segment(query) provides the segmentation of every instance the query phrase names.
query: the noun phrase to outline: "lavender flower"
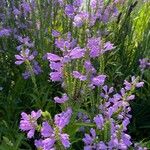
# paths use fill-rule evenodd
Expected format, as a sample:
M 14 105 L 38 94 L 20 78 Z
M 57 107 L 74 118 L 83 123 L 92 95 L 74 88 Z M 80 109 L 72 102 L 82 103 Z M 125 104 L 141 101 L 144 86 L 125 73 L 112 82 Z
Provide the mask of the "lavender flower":
M 66 5 L 65 9 L 65 13 L 68 17 L 72 18 L 74 15 L 74 7 L 72 5 L 68 4 L 69 5 Z
M 73 77 L 80 80 L 80 81 L 84 81 L 88 78 L 84 75 L 83 75 L 77 71 L 73 71 L 72 76 L 73 74 Z
M 105 91 L 100 94 L 101 96 L 102 97 L 106 99 L 108 99 L 110 94 L 114 91 L 114 88 L 113 87 L 109 88 L 108 87 L 106 84 L 104 87 L 103 85 L 103 90 Z
M 83 2 L 83 0 L 74 0 L 73 5 L 75 7 L 80 7 Z
M 72 110 L 73 109 L 69 108 L 67 110 L 59 114 L 55 115 L 54 119 L 55 121 L 56 126 L 61 130 L 68 124 L 72 114 Z
M 90 5 L 92 9 L 96 9 L 97 3 L 97 1 L 95 0 L 91 0 L 90 3 Z
M 28 36 L 23 38 L 22 36 L 18 36 L 18 40 L 21 44 L 22 42 L 22 45 L 19 45 L 17 48 L 17 50 L 20 50 L 25 46 L 29 48 L 30 48 L 34 47 L 34 43 L 31 42 L 29 37 Z
M 31 54 L 30 56 L 29 52 L 30 54 L 30 50 L 28 49 L 22 51 L 21 50 L 20 55 L 15 55 L 15 58 L 18 60 L 14 63 L 18 65 L 19 65 L 28 60 L 29 61 L 33 60 L 34 58 L 35 57 Z
M 63 112 L 60 114 L 55 115 L 55 122 L 56 128 L 53 129 L 48 123 L 49 122 L 43 122 L 41 130 L 41 135 L 47 139 L 45 139 L 43 140 L 41 145 L 40 145 L 41 147 L 47 149 L 45 150 L 50 150 L 48 149 L 53 148 L 54 145 L 57 140 L 60 140 L 64 146 L 66 148 L 70 147 L 69 136 L 68 134 L 62 133 L 61 133 L 63 128 L 67 125 L 69 121 L 71 116 L 70 111 L 72 109 L 68 108 L 66 112 Z M 38 144 L 36 140 L 36 145 Z M 59 137 L 58 139 L 56 138 Z M 60 130 L 57 130 L 58 129 Z
M 73 25 L 76 27 L 81 27 L 83 24 L 84 23 L 86 22 L 89 16 L 88 13 L 85 12 L 81 12 L 76 15 L 74 17 Z
M 10 35 L 12 31 L 13 30 L 9 29 L 3 28 L 4 29 L 0 29 L 0 37 L 2 37 L 6 36 L 6 37 L 10 36 Z
M 77 59 L 82 58 L 85 54 L 85 49 L 81 49 L 80 47 L 78 47 L 74 48 L 72 51 L 71 49 L 70 55 L 71 59 Z
M 31 9 L 30 4 L 24 1 L 21 5 L 21 6 L 23 9 L 25 14 L 32 12 L 31 11 Z
M 59 32 L 56 30 L 52 30 L 52 36 L 55 37 L 59 37 L 60 36 L 60 32 Z
M 101 52 L 101 42 L 100 38 L 90 38 L 88 41 L 87 47 L 90 51 L 90 57 L 94 58 L 99 56 Z
M 98 75 L 100 76 L 93 77 L 91 83 L 94 85 L 98 86 L 102 86 L 104 84 L 106 77 L 106 75 Z
M 60 59 L 62 58 L 57 55 L 51 53 L 47 53 L 47 59 L 50 61 L 55 61 L 53 62 L 58 61 L 62 60 Z
M 104 46 L 104 52 L 109 51 L 115 48 L 113 45 L 115 45 L 109 42 L 106 42 Z
M 32 138 L 34 136 L 35 130 L 38 124 L 37 123 L 38 118 L 42 117 L 41 116 L 41 110 L 37 111 L 38 112 L 33 111 L 32 110 L 31 115 L 27 115 L 26 113 L 22 112 L 21 115 L 22 117 L 20 123 L 20 129 L 23 131 L 27 131 L 28 132 L 27 136 L 28 138 Z
M 49 137 L 54 137 L 53 133 L 54 131 L 51 126 L 50 126 L 48 122 L 43 122 L 42 125 L 41 131 L 41 135 L 46 138 Z
M 74 18 L 74 20 L 73 25 L 77 27 L 81 27 L 83 23 L 83 19 L 81 15 L 79 14 L 77 14 Z
M 67 134 L 60 134 L 60 140 L 65 148 L 69 148 L 71 144 L 69 140 L 69 135 Z
M 131 83 L 126 80 L 124 82 L 125 88 L 128 92 L 129 89 L 130 91 L 133 86 L 134 86 L 138 88 L 143 87 L 144 83 L 145 82 L 138 82 L 137 78 L 134 77 L 134 75 L 131 79 Z
M 21 14 L 21 13 L 16 7 L 13 11 L 14 15 L 17 16 Z
M 26 70 L 24 73 L 22 73 L 23 78 L 26 80 L 31 76 L 31 73 L 30 72 Z
M 38 75 L 42 73 L 42 70 L 38 62 L 34 60 L 35 61 L 31 62 L 32 70 L 35 75 Z M 25 70 L 24 74 L 23 72 L 22 75 L 25 80 L 29 78 L 30 76 L 31 78 L 31 71 L 29 70 Z
M 37 61 L 33 61 L 33 68 L 32 66 L 34 74 L 37 75 L 41 74 L 42 72 L 42 70 L 38 62 Z
M 50 67 L 52 70 L 59 71 L 59 73 L 62 69 L 62 65 L 63 66 L 61 62 L 52 62 L 50 63 Z
M 104 119 L 102 115 L 101 114 L 97 115 L 95 118 L 94 116 L 94 121 L 96 124 L 98 128 L 98 129 L 102 129 L 102 128 L 104 124 Z
M 150 66 L 150 60 L 147 58 L 142 58 L 144 59 L 139 59 L 140 65 L 139 66 L 142 72 L 147 68 L 149 68 Z
M 68 97 L 66 93 L 64 93 L 61 98 L 57 97 L 54 97 L 55 102 L 58 103 L 66 103 L 64 102 L 68 101 L 69 98 Z

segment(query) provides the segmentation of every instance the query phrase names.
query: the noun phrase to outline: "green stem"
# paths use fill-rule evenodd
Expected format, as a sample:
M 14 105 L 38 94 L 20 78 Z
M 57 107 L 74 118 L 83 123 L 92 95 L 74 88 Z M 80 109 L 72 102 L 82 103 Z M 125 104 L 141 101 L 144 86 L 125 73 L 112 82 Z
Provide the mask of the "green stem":
M 37 86 L 34 72 L 32 67 L 29 61 L 27 59 L 26 62 L 25 61 L 27 68 L 27 69 L 30 73 L 31 75 L 31 79 L 34 85 L 35 91 L 38 95 L 38 90 Z

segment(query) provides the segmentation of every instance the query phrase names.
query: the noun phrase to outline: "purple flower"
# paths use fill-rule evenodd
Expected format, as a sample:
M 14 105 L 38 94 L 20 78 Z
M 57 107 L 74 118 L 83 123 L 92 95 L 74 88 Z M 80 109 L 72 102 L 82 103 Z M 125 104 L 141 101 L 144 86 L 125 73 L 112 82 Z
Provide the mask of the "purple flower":
M 69 148 L 71 144 L 69 140 L 69 135 L 67 134 L 60 134 L 60 140 L 65 148 Z
M 125 117 L 127 118 L 124 118 L 123 122 L 122 120 L 123 130 L 126 131 L 127 130 L 127 126 L 130 122 L 129 118 Z
M 80 7 L 83 1 L 84 0 L 74 0 L 73 5 L 75 7 Z
M 28 138 L 32 138 L 34 135 L 35 129 L 36 131 L 37 123 L 37 119 L 41 117 L 41 110 L 37 111 L 38 112 L 33 111 L 32 110 L 31 115 L 27 115 L 26 113 L 22 112 L 21 114 L 22 118 L 21 116 L 20 127 L 20 129 L 23 131 L 27 131 L 28 132 L 27 136 Z
M 74 16 L 74 18 L 73 25 L 77 27 L 81 27 L 82 26 L 85 21 L 86 23 L 86 19 L 87 20 L 89 16 L 88 17 L 88 13 L 84 12 L 81 11 L 81 12 Z
M 31 73 L 30 72 L 26 70 L 23 74 L 22 72 L 22 75 L 25 80 L 28 79 L 31 75 Z
M 122 137 L 123 143 L 128 147 L 132 144 L 130 140 L 131 140 L 131 136 L 127 134 L 123 134 Z
M 30 4 L 24 1 L 21 5 L 21 6 L 23 9 L 25 14 L 32 12 L 31 11 L 31 9 Z
M 127 100 L 131 100 L 135 99 L 135 95 L 131 95 L 127 97 Z
M 88 40 L 87 47 L 90 51 L 90 57 L 94 58 L 99 56 L 101 53 L 101 42 L 100 38 L 91 38 Z
M 97 0 L 91 0 L 90 3 L 90 5 L 92 9 L 96 9 L 97 5 Z
M 13 10 L 13 12 L 15 16 L 20 15 L 21 12 L 16 8 Z
M 51 53 L 47 53 L 47 59 L 50 61 L 55 61 L 53 62 L 57 61 L 60 61 L 62 58 L 57 55 Z
M 128 90 L 126 91 L 131 90 L 132 86 L 131 82 L 130 84 L 127 80 L 124 81 L 125 89 Z
M 30 50 L 28 49 L 24 50 L 23 49 L 20 53 L 20 55 L 15 55 L 15 58 L 18 60 L 14 63 L 18 65 L 19 65 L 26 61 L 27 60 L 31 61 L 32 59 L 33 61 L 34 57 L 32 54 L 30 55 L 29 56 Z
M 100 54 L 100 48 L 93 45 L 91 50 L 90 53 L 90 57 L 94 58 L 99 56 Z
M 110 95 L 114 90 L 114 88 L 113 87 L 109 88 L 108 87 L 106 84 L 104 87 L 103 85 L 103 90 L 105 91 L 101 93 L 101 96 L 106 99 L 110 98 L 109 97 L 109 93 Z
M 55 115 L 54 119 L 55 121 L 55 125 L 61 130 L 69 123 L 72 113 L 72 109 L 70 108 L 67 109 L 67 110 L 59 114 Z
M 97 115 L 95 118 L 94 116 L 94 121 L 96 124 L 98 128 L 98 129 L 102 129 L 102 128 L 104 124 L 104 119 L 102 115 L 101 114 Z
M 50 67 L 52 70 L 59 71 L 59 73 L 62 69 L 62 63 L 58 62 L 52 62 L 50 63 Z
M 53 81 L 61 81 L 62 79 L 62 73 L 58 71 L 54 72 L 51 72 L 50 75 L 50 79 Z
M 55 141 L 55 139 L 51 138 L 47 138 L 42 141 L 43 145 L 43 149 L 46 150 L 51 150 L 53 148 Z
M 94 74 L 95 72 L 96 74 L 96 71 L 94 67 L 92 65 L 90 61 L 91 60 L 88 60 L 84 62 L 84 66 L 86 70 L 86 72 L 90 72 Z
M 64 0 L 58 0 L 58 2 L 60 5 L 61 6 L 65 5 L 64 4 Z
M 69 63 L 71 60 L 70 56 L 66 55 L 63 57 L 63 58 L 62 62 L 65 63 Z
M 55 37 L 59 37 L 60 36 L 60 32 L 59 32 L 56 30 L 52 30 L 52 36 Z
M 110 42 L 106 42 L 104 46 L 104 52 L 109 51 L 115 48 L 113 45 L 115 44 L 113 44 L 109 41 Z
M 88 78 L 84 75 L 83 75 L 77 71 L 73 71 L 72 76 L 73 74 L 74 78 L 79 79 L 80 81 L 84 81 Z
M 83 25 L 83 21 L 84 21 L 82 16 L 80 14 L 76 14 L 78 15 L 75 15 L 73 25 L 77 27 L 81 27 Z
M 66 103 L 64 102 L 68 101 L 69 98 L 68 97 L 66 93 L 64 93 L 61 98 L 57 97 L 54 98 L 55 102 L 58 103 Z
M 24 45 L 25 45 L 30 48 L 34 47 L 34 43 L 31 42 L 29 37 L 28 36 L 23 38 L 24 37 L 18 36 L 19 43 L 20 41 L 23 45 L 21 45 L 20 46 L 21 47 Z M 19 46 L 18 46 L 18 47 L 19 47 Z
M 52 128 L 52 127 L 47 121 L 42 123 L 41 131 L 42 139 L 38 140 L 35 140 L 35 146 L 38 148 L 40 148 L 44 150 L 52 150 L 56 149 L 54 147 L 55 142 L 59 141 L 59 142 L 63 143 L 62 144 L 65 148 L 69 148 L 71 144 L 69 140 L 69 135 L 64 133 L 62 133 L 62 129 L 68 124 L 71 116 L 72 111 L 69 107 L 66 111 L 59 114 L 55 115 L 55 121 L 54 128 Z
M 150 67 L 150 59 L 146 58 L 142 58 L 144 59 L 139 59 L 140 65 L 139 66 L 142 72 L 148 67 Z
M 78 47 L 74 48 L 72 51 L 71 49 L 70 55 L 71 59 L 75 59 L 82 58 L 85 54 L 85 49 L 81 49 L 80 47 Z
M 35 140 L 34 142 L 34 146 L 35 144 L 36 148 L 40 148 L 38 149 L 43 148 L 43 146 L 42 139 L 38 140 Z
M 57 38 L 56 40 L 55 38 L 55 46 L 61 50 L 61 51 L 65 51 L 65 44 L 64 46 L 65 41 L 66 40 Z
M 93 141 L 93 138 L 88 134 L 85 134 L 85 138 L 84 136 L 83 141 L 86 145 L 90 145 Z
M 40 66 L 37 61 L 34 60 L 31 64 L 32 66 L 32 70 L 35 75 L 40 75 L 38 74 L 42 73 L 42 71 Z M 27 70 L 26 69 L 24 73 L 22 73 L 22 75 L 25 80 L 28 79 L 31 75 L 31 71 Z
M 138 88 L 143 87 L 144 83 L 145 82 L 138 82 L 138 78 L 136 78 L 133 76 L 132 75 L 131 82 L 130 84 L 129 82 L 125 80 L 124 82 L 125 88 L 127 91 L 131 89 L 133 85 L 134 86 Z
M 10 29 L 2 28 L 4 29 L 0 29 L 0 37 L 9 36 L 10 36 L 10 35 L 12 31 Z
M 98 86 L 102 86 L 103 85 L 105 81 L 106 75 L 98 75 L 100 76 L 93 77 L 92 80 L 92 84 Z
M 46 150 L 56 150 L 53 148 L 55 141 L 56 140 L 49 138 L 48 138 L 44 140 L 40 139 L 41 140 L 35 140 L 34 143 L 36 147 L 36 148 Z
M 72 18 L 74 15 L 74 7 L 72 5 L 68 4 L 69 5 L 66 5 L 65 9 L 65 13 L 68 17 Z
M 144 86 L 144 82 L 138 82 L 137 84 L 136 82 L 136 87 L 139 88 Z
M 97 145 L 97 149 L 102 150 L 107 150 L 108 149 L 106 145 L 103 141 L 100 141 Z
M 41 131 L 41 135 L 46 138 L 52 136 L 54 136 L 53 131 L 54 133 L 54 131 L 50 125 L 49 126 L 48 122 L 43 122 L 42 125 Z
M 33 61 L 33 66 L 32 64 L 34 74 L 37 75 L 39 75 L 41 72 L 42 74 L 42 72 L 41 68 L 38 62 L 37 61 Z
M 82 139 L 86 146 L 84 146 L 84 150 L 91 150 L 96 146 L 92 145 L 94 141 L 96 138 L 96 132 L 92 127 L 90 130 L 90 134 L 85 134 L 85 137 Z

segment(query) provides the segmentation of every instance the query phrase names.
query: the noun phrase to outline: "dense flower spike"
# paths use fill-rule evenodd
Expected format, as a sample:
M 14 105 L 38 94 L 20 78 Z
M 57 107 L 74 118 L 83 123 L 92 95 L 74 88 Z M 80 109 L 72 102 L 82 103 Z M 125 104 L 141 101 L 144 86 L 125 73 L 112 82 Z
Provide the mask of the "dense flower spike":
M 131 83 L 125 80 L 125 84 L 124 82 L 125 88 L 120 89 L 120 93 L 113 94 L 114 90 L 112 86 L 110 89 L 107 85 L 103 86 L 103 87 L 104 92 L 100 94 L 104 100 L 105 99 L 104 103 L 100 104 L 99 108 L 101 113 L 101 114 L 96 115 L 93 120 L 95 122 L 96 126 L 99 130 L 101 137 L 99 134 L 94 136 L 88 135 L 90 134 L 85 134 L 85 138 L 83 138 L 85 145 L 84 149 L 95 149 L 95 150 L 99 148 L 100 150 L 103 146 L 104 149 L 128 149 L 132 144 L 130 135 L 126 134 L 125 132 L 127 131 L 127 127 L 130 122 L 131 115 L 129 113 L 131 110 L 128 101 L 132 100 L 136 97 L 131 93 L 133 93 L 135 88 L 138 88 L 143 86 L 143 82 L 139 82 L 138 79 L 133 76 L 131 79 Z M 104 142 L 101 136 L 104 136 L 105 138 L 107 137 Z M 97 138 L 96 139 L 96 140 L 93 139 Z

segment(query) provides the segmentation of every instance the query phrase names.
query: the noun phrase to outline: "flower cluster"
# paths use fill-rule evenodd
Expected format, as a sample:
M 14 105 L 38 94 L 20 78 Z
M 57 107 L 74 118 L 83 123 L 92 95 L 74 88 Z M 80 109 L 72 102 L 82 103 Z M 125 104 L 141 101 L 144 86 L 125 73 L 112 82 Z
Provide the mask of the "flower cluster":
M 64 148 L 66 148 L 70 147 L 69 135 L 68 134 L 63 132 L 63 130 L 65 127 L 69 122 L 72 114 L 72 110 L 71 108 L 67 108 L 67 110 L 59 114 L 56 114 L 54 118 L 54 123 L 52 120 L 49 113 L 43 112 L 40 110 L 36 112 L 32 111 L 31 114 L 32 115 L 27 115 L 27 114 L 23 112 L 21 115 L 22 117 L 20 123 L 20 129 L 23 131 L 27 132 L 27 137 L 30 138 L 34 137 L 35 133 L 35 131 L 38 133 L 40 138 L 39 139 L 35 139 L 35 146 L 39 149 L 47 150 L 54 149 L 55 149 L 55 145 L 56 141 L 61 147 L 63 144 Z M 44 117 L 46 116 L 50 116 L 48 117 L 50 118 L 45 120 L 43 117 L 43 121 L 41 126 L 38 122 L 38 121 L 42 116 Z
M 18 65 L 22 65 L 20 64 L 25 63 L 26 65 L 26 69 L 24 73 L 22 75 L 24 79 L 27 79 L 34 74 L 35 75 L 37 75 L 41 73 L 42 72 L 41 68 L 39 64 L 35 59 L 35 58 L 38 54 L 38 52 L 36 50 L 31 53 L 30 49 L 33 48 L 34 48 L 34 43 L 31 42 L 29 38 L 30 37 L 24 37 L 24 38 L 20 36 L 18 36 L 18 39 L 21 44 L 22 45 L 17 46 L 17 50 L 21 53 L 19 55 L 15 55 L 16 60 L 15 64 Z
M 131 108 L 129 104 L 129 101 L 134 99 L 135 95 L 132 94 L 137 86 L 137 88 L 138 88 L 142 87 L 144 83 L 142 82 L 138 82 L 138 78 L 132 77 L 131 82 L 129 82 L 125 80 L 124 83 L 125 87 L 121 89 L 119 93 L 114 93 L 114 89 L 113 87 L 109 88 L 108 87 L 107 85 L 103 86 L 103 90 L 101 94 L 100 95 L 104 101 L 100 104 L 99 109 L 100 113 L 94 117 L 93 121 L 96 125 L 96 129 L 91 128 L 90 130 L 90 134 L 85 134 L 85 136 L 83 140 L 85 144 L 84 150 L 91 150 L 96 149 L 94 150 L 100 149 L 104 150 L 111 149 L 109 150 L 115 149 L 119 149 L 126 150 L 132 145 L 131 136 L 126 133 L 128 124 L 130 123 L 131 113 L 130 115 Z
M 64 11 L 67 16 L 68 17 L 73 20 L 73 25 L 76 27 L 82 27 L 83 24 L 86 24 L 90 26 L 94 26 L 98 20 L 98 22 L 100 22 L 107 23 L 113 19 L 111 18 L 113 18 L 117 17 L 119 13 L 118 11 L 117 4 L 121 2 L 117 1 L 110 3 L 106 4 L 103 0 L 99 1 L 95 0 L 91 0 L 89 5 L 89 9 L 87 12 L 86 8 L 87 9 L 84 1 L 82 0 L 76 0 L 72 3 L 70 3 L 68 4 L 63 1 L 59 2 L 60 4 L 60 6 L 65 7 Z M 123 1 L 122 2 L 123 4 Z
M 62 57 L 52 53 L 47 53 L 47 59 L 48 59 L 50 63 L 50 67 L 52 71 L 50 74 L 50 79 L 53 81 L 63 81 L 64 78 L 66 78 L 65 75 L 65 70 L 69 64 L 73 63 L 71 62 L 77 59 L 83 59 L 84 61 L 84 65 L 83 63 L 84 68 L 86 75 L 85 75 L 82 73 L 79 72 L 82 70 L 74 70 L 75 66 L 73 66 L 71 70 L 72 74 L 75 79 L 79 79 L 80 81 L 84 81 L 90 78 L 89 85 L 90 86 L 98 86 L 103 85 L 104 82 L 106 77 L 105 75 L 96 75 L 96 71 L 91 62 L 90 58 L 93 58 L 98 57 L 105 53 L 107 51 L 109 51 L 115 48 L 111 42 L 107 42 L 105 43 L 100 40 L 100 38 L 89 38 L 87 45 L 85 48 L 81 48 L 81 47 L 77 45 L 76 40 L 71 37 L 70 33 L 68 33 L 67 38 L 68 39 L 57 38 L 55 42 L 57 49 L 58 47 L 61 51 L 63 56 Z M 55 37 L 59 36 L 58 35 L 58 32 L 55 31 Z

